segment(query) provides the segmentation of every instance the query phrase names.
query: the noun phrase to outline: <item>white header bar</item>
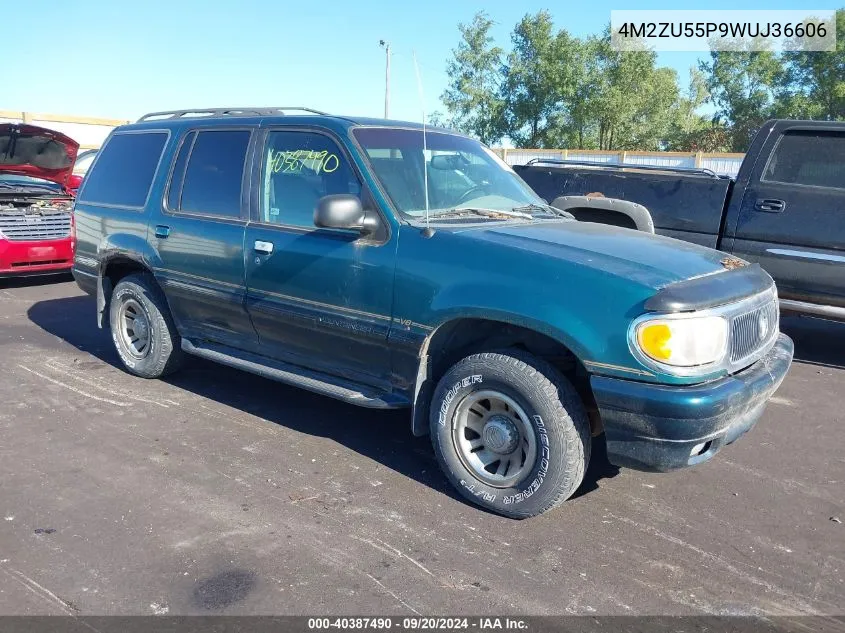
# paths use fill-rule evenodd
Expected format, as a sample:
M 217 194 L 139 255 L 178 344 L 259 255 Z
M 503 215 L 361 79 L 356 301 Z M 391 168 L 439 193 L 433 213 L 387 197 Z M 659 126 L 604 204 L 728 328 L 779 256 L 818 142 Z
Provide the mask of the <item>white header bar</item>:
M 611 12 L 612 47 L 616 50 L 629 51 L 644 50 L 686 52 L 697 51 L 832 51 L 836 50 L 836 25 L 835 10 L 615 10 Z

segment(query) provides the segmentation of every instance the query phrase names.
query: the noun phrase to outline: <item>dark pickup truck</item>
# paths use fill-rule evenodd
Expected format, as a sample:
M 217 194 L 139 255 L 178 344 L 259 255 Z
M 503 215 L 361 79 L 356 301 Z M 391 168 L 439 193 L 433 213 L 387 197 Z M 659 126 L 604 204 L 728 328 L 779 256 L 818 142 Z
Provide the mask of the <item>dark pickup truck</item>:
M 845 122 L 823 122 L 776 120 L 767 122 L 756 135 L 742 163 L 736 180 L 705 170 L 643 166 L 607 166 L 581 162 L 538 160 L 513 168 L 542 197 L 558 208 L 571 212 L 578 220 L 604 223 L 649 231 L 717 249 L 760 264 L 776 280 L 782 310 L 845 321 Z

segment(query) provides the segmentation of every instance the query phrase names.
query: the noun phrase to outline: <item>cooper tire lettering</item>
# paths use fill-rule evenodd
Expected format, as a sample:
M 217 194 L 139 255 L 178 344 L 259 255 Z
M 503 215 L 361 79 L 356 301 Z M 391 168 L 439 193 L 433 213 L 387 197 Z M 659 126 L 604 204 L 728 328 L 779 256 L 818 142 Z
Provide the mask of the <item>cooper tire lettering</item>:
M 469 386 L 483 382 L 483 376 L 479 375 L 471 375 L 463 378 L 454 384 L 447 392 L 439 409 L 439 425 L 445 428 L 446 424 L 447 412 L 452 402 L 455 398 L 460 390 Z

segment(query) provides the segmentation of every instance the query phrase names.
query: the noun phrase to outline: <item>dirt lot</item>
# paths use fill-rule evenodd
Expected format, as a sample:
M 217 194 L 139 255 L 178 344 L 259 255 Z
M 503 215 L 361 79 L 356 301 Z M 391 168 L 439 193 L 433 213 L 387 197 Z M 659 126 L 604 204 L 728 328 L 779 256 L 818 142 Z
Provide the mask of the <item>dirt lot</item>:
M 120 370 L 107 333 L 95 328 L 94 303 L 69 280 L 0 282 L 0 614 L 284 614 L 307 613 L 382 614 L 699 614 L 843 614 L 845 600 L 845 327 L 806 319 L 785 319 L 784 330 L 796 339 L 796 364 L 757 428 L 710 463 L 666 476 L 613 469 L 598 455 L 577 498 L 541 518 L 517 522 L 486 513 L 459 500 L 440 476 L 427 439 L 412 439 L 406 414 L 359 409 L 199 360 L 166 382 L 138 380 Z

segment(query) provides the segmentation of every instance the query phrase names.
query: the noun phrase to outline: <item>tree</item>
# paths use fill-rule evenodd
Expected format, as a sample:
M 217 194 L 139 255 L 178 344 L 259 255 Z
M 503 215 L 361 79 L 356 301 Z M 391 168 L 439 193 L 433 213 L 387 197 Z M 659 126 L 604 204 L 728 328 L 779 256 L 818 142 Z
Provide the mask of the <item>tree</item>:
M 447 72 L 449 83 L 441 98 L 448 112 L 446 120 L 459 130 L 477 137 L 483 142 L 489 144 L 497 142 L 503 137 L 502 113 L 503 105 L 499 92 L 501 59 L 503 54 L 502 49 L 494 45 L 490 30 L 495 24 L 484 12 L 477 12 L 470 25 L 460 24 L 461 41 L 453 51 L 453 59 L 448 63 Z
M 731 150 L 739 152 L 746 151 L 753 136 L 762 124 L 775 113 L 775 91 L 782 79 L 782 66 L 778 57 L 772 51 L 755 51 L 731 50 L 727 51 L 711 51 L 711 62 L 700 62 L 699 68 L 706 76 L 711 100 L 717 108 L 717 121 L 729 124 L 731 128 Z
M 689 69 L 689 81 L 686 89 L 680 96 L 673 110 L 671 127 L 666 145 L 666 150 L 677 151 L 703 151 L 708 152 L 727 151 L 730 146 L 725 127 L 699 114 L 699 110 L 710 98 L 706 76 L 696 67 Z
M 836 50 L 831 52 L 788 51 L 783 54 L 785 67 L 778 95 L 777 115 L 786 118 L 837 120 L 845 120 L 845 9 L 841 9 L 836 12 Z
M 609 29 L 601 36 L 588 39 L 588 48 L 594 60 L 588 63 L 588 68 L 595 69 L 585 75 L 594 87 L 581 92 L 587 93 L 584 108 L 596 121 L 596 146 L 600 149 L 630 149 L 653 150 L 663 149 L 671 129 L 673 109 L 679 98 L 676 73 L 672 69 L 656 67 L 656 54 L 649 50 L 619 52 L 612 48 Z
M 534 15 L 526 15 L 516 26 L 512 34 L 513 49 L 503 69 L 502 100 L 505 104 L 505 116 L 508 136 L 518 145 L 532 147 L 545 147 L 551 144 L 560 123 L 557 117 L 572 100 L 579 63 L 579 41 L 564 30 L 555 33 L 551 15 L 546 11 L 541 11 Z

